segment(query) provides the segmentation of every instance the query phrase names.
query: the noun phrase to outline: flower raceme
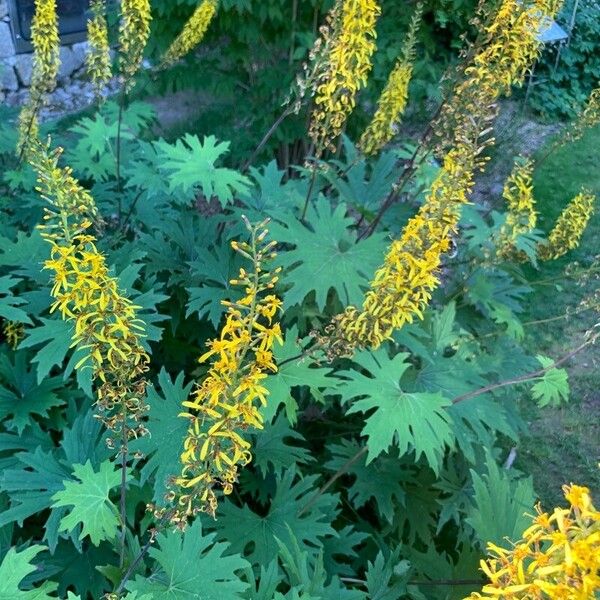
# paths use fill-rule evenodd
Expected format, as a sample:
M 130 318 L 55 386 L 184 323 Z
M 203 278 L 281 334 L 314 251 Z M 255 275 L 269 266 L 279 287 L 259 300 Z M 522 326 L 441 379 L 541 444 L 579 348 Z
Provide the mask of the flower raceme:
M 3 333 L 7 343 L 12 349 L 16 349 L 19 343 L 24 337 L 24 327 L 22 323 L 11 321 L 7 321 L 3 326 Z
M 223 302 L 227 309 L 226 320 L 219 337 L 208 342 L 208 350 L 199 359 L 200 363 L 211 362 L 207 375 L 188 400 L 183 403 L 186 411 L 181 415 L 190 421 L 181 457 L 182 473 L 172 480 L 167 500 L 176 503 L 175 509 L 155 509 L 155 516 L 162 517 L 168 513 L 171 522 L 182 529 L 190 517 L 202 511 L 214 516 L 217 506 L 217 490 L 230 495 L 238 476 L 238 469 L 251 461 L 250 444 L 243 434 L 249 428 L 262 428 L 263 422 L 260 408 L 265 405 L 268 392 L 263 383 L 269 372 L 277 371 L 271 348 L 275 342 L 282 343 L 281 329 L 276 319 L 283 303 L 271 291 L 278 279 L 279 268 L 272 272 L 263 270 L 266 262 L 274 257 L 274 242 L 265 243 L 267 232 L 266 221 L 257 225 L 246 223 L 251 235 L 250 243 L 232 242 L 232 247 L 252 264 L 251 272 L 241 268 L 238 278 L 231 281 L 231 285 L 242 286 L 245 291 L 244 297 L 236 302 Z
M 102 90 L 111 78 L 111 69 L 110 48 L 108 38 L 108 29 L 106 15 L 106 0 L 93 0 L 90 6 L 92 17 L 87 21 L 88 44 L 88 51 L 86 57 L 86 62 L 87 72 L 93 85 L 95 92 L 98 97 L 102 94 Z
M 498 253 L 500 257 L 505 258 L 515 257 L 518 252 L 513 244 L 519 235 L 530 232 L 535 228 L 537 221 L 537 213 L 535 209 L 535 200 L 533 194 L 533 184 L 532 180 L 533 164 L 532 160 L 518 160 L 504 185 L 503 196 L 506 201 L 508 210 L 505 223 L 500 232 L 500 237 L 498 247 Z
M 557 259 L 578 246 L 584 231 L 594 211 L 595 196 L 588 191 L 584 190 L 570 201 L 558 218 L 555 225 L 551 231 L 546 242 L 538 246 L 538 257 L 542 260 L 548 260 Z
M 405 110 L 408 98 L 408 88 L 412 75 L 415 57 L 415 50 L 416 36 L 420 22 L 422 11 L 422 5 L 418 4 L 412 19 L 409 31 L 400 56 L 389 77 L 386 85 L 379 99 L 376 112 L 371 122 L 362 135 L 359 142 L 359 147 L 362 152 L 368 155 L 373 155 L 380 151 L 394 136 L 396 125 L 401 118 Z
M 202 0 L 190 18 L 185 24 L 181 32 L 168 48 L 159 66 L 163 68 L 171 65 L 194 49 L 202 40 L 210 24 L 216 13 L 218 5 L 218 0 Z
M 595 598 L 600 589 L 600 512 L 594 507 L 588 488 L 571 484 L 563 488 L 566 500 L 570 503 L 570 508 L 555 508 L 551 514 L 543 512 L 539 506 L 530 526 L 523 534 L 523 538 L 507 549 L 488 543 L 490 559 L 481 561 L 481 568 L 490 581 L 482 590 L 469 596 L 469 600 L 500 598 L 508 600 L 586 600 Z
M 88 232 L 97 213 L 93 198 L 73 177 L 70 169 L 57 166 L 62 149 L 51 151 L 39 142 L 31 152 L 30 162 L 38 177 L 38 191 L 50 204 L 45 209 L 44 224 L 39 226 L 42 236 L 51 245 L 51 256 L 43 267 L 54 272 L 51 294 L 55 300 L 50 311 L 58 310 L 63 318 L 74 323 L 72 346 L 84 351 L 84 356 L 75 367 L 79 369 L 91 366 L 97 386 L 97 404 L 100 418 L 114 435 L 118 434 L 124 446 L 128 439 L 147 433 L 142 420 L 146 409 L 144 373 L 148 370 L 149 357 L 141 344 L 145 325 L 136 315 L 137 307 L 119 291 L 117 279 L 110 275 L 104 256 L 97 250 L 95 237 Z
M 151 16 L 150 0 L 121 0 L 121 21 L 119 33 L 120 57 L 121 74 L 126 88 L 130 90 L 133 85 L 133 77 L 140 67 L 143 59 L 143 53 L 149 37 Z
M 592 91 L 584 108 L 579 114 L 572 125 L 567 131 L 566 135 L 558 141 L 557 146 L 561 146 L 568 142 L 576 141 L 580 139 L 588 129 L 600 124 L 600 86 Z
M 518 0 L 504 0 L 496 17 L 488 28 L 489 42 L 475 57 L 473 65 L 465 69 L 465 80 L 458 84 L 453 97 L 462 112 L 457 114 L 452 113 L 455 128 L 450 137 L 451 146 L 444 159 L 442 167 L 417 215 L 409 220 L 398 240 L 392 243 L 385 258 L 383 267 L 377 271 L 363 302 L 362 310 L 351 306 L 334 319 L 330 347 L 338 346 L 342 348 L 371 346 L 375 348 L 391 336 L 392 332 L 422 314 L 439 282 L 438 272 L 443 255 L 451 245 L 451 238 L 456 231 L 462 205 L 468 201 L 476 170 L 483 170 L 487 160 L 481 153 L 494 139 L 481 139 L 491 130 L 490 125 L 496 114 L 495 103 L 502 92 L 507 92 L 512 83 L 522 83 L 531 60 L 536 54 L 540 45 L 536 35 L 542 20 L 555 11 L 557 7 L 553 0 L 539 0 L 531 5 L 524 5 Z M 348 344 L 338 344 L 341 338 Z
M 334 8 L 335 29 L 333 35 L 333 42 L 330 46 L 322 71 L 316 78 L 315 108 L 312 114 L 309 134 L 315 146 L 316 155 L 320 156 L 326 149 L 335 150 L 334 141 L 341 133 L 348 118 L 355 106 L 357 92 L 366 85 L 368 76 L 372 67 L 371 58 L 376 47 L 375 40 L 375 25 L 381 10 L 376 0 L 343 0 L 340 8 L 338 2 Z
M 58 18 L 56 8 L 56 0 L 35 0 L 35 5 L 31 28 L 31 37 L 33 48 L 33 63 L 30 92 L 28 100 L 21 110 L 19 118 L 19 135 L 17 147 L 17 153 L 22 154 L 26 151 L 30 140 L 38 138 L 38 113 L 44 101 L 44 96 L 55 88 L 60 64 L 59 52 L 60 46 L 58 27 Z

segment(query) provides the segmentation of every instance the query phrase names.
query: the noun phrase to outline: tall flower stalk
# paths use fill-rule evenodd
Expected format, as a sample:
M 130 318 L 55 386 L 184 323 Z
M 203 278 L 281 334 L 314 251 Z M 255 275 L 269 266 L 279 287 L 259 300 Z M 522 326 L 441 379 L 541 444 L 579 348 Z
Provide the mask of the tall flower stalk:
M 202 0 L 192 15 L 185 24 L 181 32 L 171 44 L 167 50 L 160 64 L 160 68 L 168 67 L 183 57 L 196 47 L 202 40 L 217 11 L 218 5 L 218 0 Z
M 86 55 L 86 63 L 87 71 L 94 88 L 97 97 L 101 97 L 104 89 L 112 76 L 111 67 L 110 48 L 108 38 L 108 28 L 106 16 L 106 0 L 92 0 L 90 7 L 92 17 L 87 21 L 88 44 L 88 51 Z
M 30 91 L 28 100 L 21 110 L 19 118 L 19 132 L 17 147 L 17 152 L 21 157 L 26 153 L 30 140 L 37 140 L 39 134 L 38 115 L 40 109 L 44 104 L 46 95 L 55 89 L 60 63 L 59 52 L 60 46 L 56 0 L 35 0 L 33 17 L 31 27 L 31 36 L 33 48 L 33 62 Z
M 496 112 L 496 102 L 501 93 L 509 93 L 511 85 L 522 83 L 533 59 L 541 48 L 536 34 L 544 19 L 555 14 L 559 5 L 555 0 L 539 0 L 527 6 L 519 0 L 504 0 L 497 15 L 486 31 L 489 40 L 475 56 L 472 64 L 465 69 L 465 77 L 454 90 L 453 101 L 446 110 L 448 119 L 452 119 L 455 128 L 446 137 L 450 147 L 444 158 L 442 166 L 420 210 L 406 225 L 399 239 L 391 244 L 382 266 L 376 273 L 367 292 L 361 309 L 351 306 L 334 319 L 331 337 L 334 347 L 343 338 L 350 347 L 377 347 L 397 329 L 423 314 L 433 291 L 440 283 L 439 270 L 443 255 L 448 249 L 457 230 L 462 205 L 468 202 L 476 171 L 485 169 L 486 159 L 482 153 L 494 140 L 488 137 Z
M 137 317 L 137 308 L 119 289 L 118 280 L 110 274 L 105 258 L 96 248 L 96 238 L 89 232 L 98 214 L 93 198 L 74 178 L 70 169 L 57 166 L 62 150 L 51 151 L 39 142 L 31 153 L 30 162 L 38 177 L 38 191 L 47 202 L 43 224 L 39 226 L 42 236 L 50 245 L 50 259 L 45 262 L 44 268 L 53 272 L 52 303 L 51 311 L 59 311 L 63 319 L 74 323 L 72 346 L 83 351 L 83 358 L 76 364 L 76 369 L 91 368 L 96 387 L 98 416 L 112 433 L 108 443 L 112 446 L 120 445 L 124 453 L 129 439 L 143 435 L 147 432 L 143 420 L 146 411 L 145 392 L 149 357 L 141 343 L 145 328 L 143 321 Z
M 125 89 L 130 90 L 134 84 L 133 78 L 141 66 L 143 59 L 143 55 L 150 33 L 151 11 L 150 0 L 121 0 L 121 20 L 119 32 L 120 60 L 121 75 Z
M 312 113 L 309 134 L 314 145 L 316 155 L 320 156 L 327 149 L 335 151 L 335 141 L 342 132 L 348 117 L 355 107 L 357 92 L 366 85 L 372 65 L 371 58 L 376 48 L 375 40 L 376 36 L 375 27 L 377 19 L 381 11 L 376 0 L 343 0 L 342 4 L 334 11 L 335 25 L 333 40 L 323 66 L 323 70 L 316 79 L 315 107 Z
M 174 525 L 183 528 L 191 517 L 202 511 L 214 516 L 217 507 L 219 490 L 226 495 L 231 493 L 238 478 L 238 470 L 251 461 L 250 444 L 244 434 L 250 428 L 262 429 L 263 425 L 261 407 L 266 405 L 268 392 L 263 383 L 269 372 L 277 372 L 271 348 L 275 342 L 283 343 L 280 326 L 276 319 L 283 303 L 271 292 L 278 279 L 279 268 L 271 272 L 264 267 L 275 255 L 273 251 L 276 242 L 266 242 L 266 221 L 257 225 L 246 222 L 250 235 L 250 243 L 232 242 L 232 247 L 251 263 L 251 270 L 240 269 L 238 278 L 231 281 L 232 285 L 241 286 L 245 291 L 244 297 L 236 302 L 222 302 L 227 308 L 226 320 L 219 337 L 208 342 L 208 350 L 198 360 L 203 364 L 211 360 L 207 375 L 188 400 L 183 403 L 185 410 L 180 416 L 189 420 L 189 426 L 181 458 L 182 470 L 180 475 L 173 478 L 167 500 L 175 504 L 173 509 L 155 509 L 156 516 L 162 518 L 167 514 Z
M 411 80 L 414 65 L 416 37 L 421 19 L 423 4 L 418 4 L 412 17 L 410 27 L 399 58 L 390 74 L 385 87 L 379 99 L 376 112 L 372 120 L 361 136 L 358 146 L 362 152 L 368 155 L 373 155 L 380 151 L 395 135 L 397 126 L 406 108 L 408 97 L 408 87 Z

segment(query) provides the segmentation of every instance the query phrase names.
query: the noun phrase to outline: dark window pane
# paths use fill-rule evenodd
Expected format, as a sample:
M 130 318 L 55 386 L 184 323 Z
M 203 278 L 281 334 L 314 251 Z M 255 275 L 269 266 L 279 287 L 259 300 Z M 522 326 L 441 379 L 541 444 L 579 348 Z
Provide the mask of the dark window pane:
M 57 0 L 57 10 L 59 18 L 59 31 L 61 35 L 74 33 L 85 31 L 87 18 L 86 14 L 89 4 L 89 0 Z M 34 0 L 18 0 L 16 3 L 18 15 L 17 18 L 19 30 L 23 39 L 31 41 L 31 22 L 34 12 Z

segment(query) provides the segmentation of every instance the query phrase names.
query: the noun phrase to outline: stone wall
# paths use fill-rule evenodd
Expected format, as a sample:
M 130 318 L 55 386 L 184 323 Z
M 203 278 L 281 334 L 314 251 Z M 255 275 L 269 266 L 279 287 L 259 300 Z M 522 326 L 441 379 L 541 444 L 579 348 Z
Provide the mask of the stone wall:
M 61 46 L 60 53 L 61 66 L 59 72 L 57 89 L 49 95 L 47 103 L 42 111 L 42 117 L 63 114 L 83 107 L 93 102 L 94 97 L 91 85 L 86 81 L 85 72 L 85 58 L 87 42 L 83 41 L 69 45 Z M 6 0 L 0 0 L 0 101 L 10 105 L 22 105 L 27 98 L 32 72 L 32 53 L 17 54 L 14 44 L 10 24 L 10 19 Z

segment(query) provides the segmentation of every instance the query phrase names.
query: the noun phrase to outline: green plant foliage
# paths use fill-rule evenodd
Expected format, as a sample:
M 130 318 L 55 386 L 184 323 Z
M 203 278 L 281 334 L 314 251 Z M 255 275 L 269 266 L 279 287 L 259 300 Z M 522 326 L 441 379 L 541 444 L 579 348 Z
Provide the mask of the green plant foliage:
M 553 367 L 554 361 L 550 358 L 539 355 L 536 357 L 544 369 L 548 369 L 542 376 L 540 380 L 535 383 L 532 388 L 532 395 L 540 407 L 551 405 L 558 406 L 563 402 L 567 401 L 569 396 L 569 388 L 567 371 Z
M 225 543 L 214 542 L 215 534 L 203 535 L 200 522 L 196 521 L 185 534 L 174 532 L 159 535 L 157 539 L 157 547 L 151 549 L 150 554 L 156 561 L 159 567 L 158 572 L 150 577 L 138 577 L 127 586 L 130 591 L 139 593 L 142 599 L 146 593 L 152 598 L 167 598 L 171 600 L 185 600 L 191 597 L 201 597 L 207 600 L 219 600 L 223 598 L 242 599 L 242 594 L 249 585 L 237 577 L 236 572 L 246 567 L 248 563 L 238 555 L 224 555 L 228 548 Z
M 57 589 L 57 584 L 52 582 L 45 582 L 42 586 L 35 589 L 22 590 L 20 586 L 23 579 L 36 570 L 36 566 L 30 562 L 41 552 L 46 549 L 43 546 L 35 545 L 18 552 L 15 548 L 10 548 L 0 565 L 0 598 L 3 600 L 52 600 L 53 596 L 47 595 Z

